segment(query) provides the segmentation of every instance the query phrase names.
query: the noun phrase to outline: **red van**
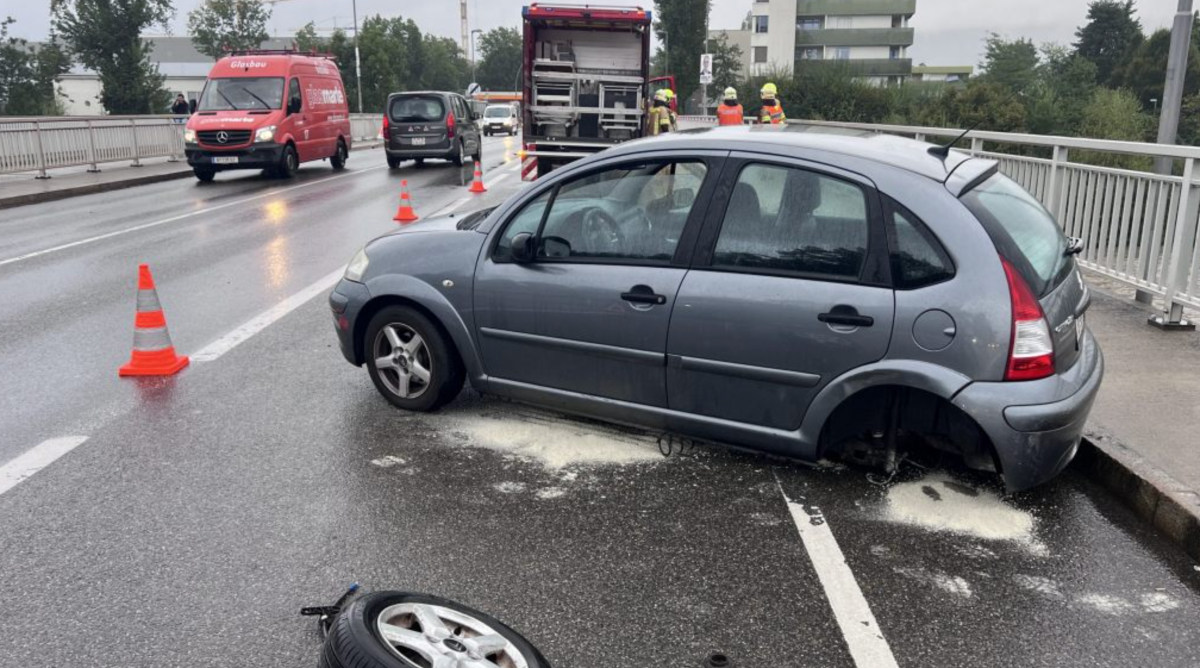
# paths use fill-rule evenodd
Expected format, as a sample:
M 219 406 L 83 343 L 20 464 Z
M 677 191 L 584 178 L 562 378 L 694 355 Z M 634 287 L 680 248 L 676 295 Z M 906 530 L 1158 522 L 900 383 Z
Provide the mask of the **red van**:
M 343 168 L 352 144 L 348 103 L 339 69 L 331 57 L 287 51 L 243 51 L 220 59 L 211 70 L 196 110 L 187 123 L 185 131 L 185 152 L 196 177 L 202 181 L 211 181 L 217 171 L 236 169 L 264 169 L 270 175 L 289 177 L 302 162 L 327 159 L 336 171 Z

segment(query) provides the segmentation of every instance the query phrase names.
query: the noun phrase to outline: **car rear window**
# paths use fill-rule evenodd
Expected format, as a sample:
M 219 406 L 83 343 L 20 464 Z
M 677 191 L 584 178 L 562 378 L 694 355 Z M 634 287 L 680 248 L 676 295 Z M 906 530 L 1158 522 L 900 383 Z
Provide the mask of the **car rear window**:
M 390 106 L 391 119 L 398 122 L 430 122 L 439 121 L 445 116 L 445 105 L 441 97 L 431 95 L 413 95 L 394 98 Z
M 962 201 L 981 223 L 1000 253 L 1015 266 L 1032 290 L 1040 296 L 1047 294 L 1069 274 L 1073 265 L 1072 258 L 1066 254 L 1067 240 L 1052 216 L 1030 193 L 1006 176 L 996 173 L 960 197 Z

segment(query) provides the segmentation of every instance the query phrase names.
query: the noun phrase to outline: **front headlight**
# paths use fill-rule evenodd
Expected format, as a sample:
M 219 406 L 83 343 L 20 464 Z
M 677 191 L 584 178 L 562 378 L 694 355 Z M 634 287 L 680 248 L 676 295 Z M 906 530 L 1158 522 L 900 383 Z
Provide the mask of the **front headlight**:
M 344 277 L 345 279 L 356 282 L 361 282 L 362 277 L 368 266 L 369 260 L 364 247 L 358 251 L 348 265 Z
M 185 143 L 196 143 L 197 137 L 195 130 L 191 129 L 185 129 L 184 134 L 184 139 Z
M 255 142 L 269 142 L 273 140 L 276 128 L 275 124 L 258 129 L 255 136 Z

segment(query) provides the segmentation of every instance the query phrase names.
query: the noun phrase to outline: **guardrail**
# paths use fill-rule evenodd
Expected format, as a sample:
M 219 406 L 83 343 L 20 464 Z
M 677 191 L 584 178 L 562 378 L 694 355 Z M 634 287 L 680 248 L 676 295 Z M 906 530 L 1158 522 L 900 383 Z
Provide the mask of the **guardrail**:
M 37 171 L 37 178 L 49 178 L 48 169 L 87 165 L 90 171 L 99 171 L 99 163 L 130 160 L 133 166 L 140 166 L 142 159 L 166 157 L 170 162 L 184 158 L 183 133 L 187 116 L 154 116 L 34 117 L 13 117 L 0 120 L 0 174 Z M 357 141 L 377 138 L 382 119 L 378 114 L 351 114 L 351 135 Z

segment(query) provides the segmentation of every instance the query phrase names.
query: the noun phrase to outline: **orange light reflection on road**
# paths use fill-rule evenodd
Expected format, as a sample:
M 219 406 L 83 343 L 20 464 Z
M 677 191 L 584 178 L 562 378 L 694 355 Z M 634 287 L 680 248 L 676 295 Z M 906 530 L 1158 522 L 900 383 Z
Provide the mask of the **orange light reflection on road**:
M 267 283 L 274 288 L 283 287 L 290 275 L 290 258 L 288 252 L 287 238 L 281 235 L 273 239 L 266 247 L 265 267 Z
M 283 223 L 288 213 L 288 207 L 286 201 L 282 199 L 276 199 L 266 203 L 263 208 L 263 213 L 267 221 L 272 224 L 277 225 Z

